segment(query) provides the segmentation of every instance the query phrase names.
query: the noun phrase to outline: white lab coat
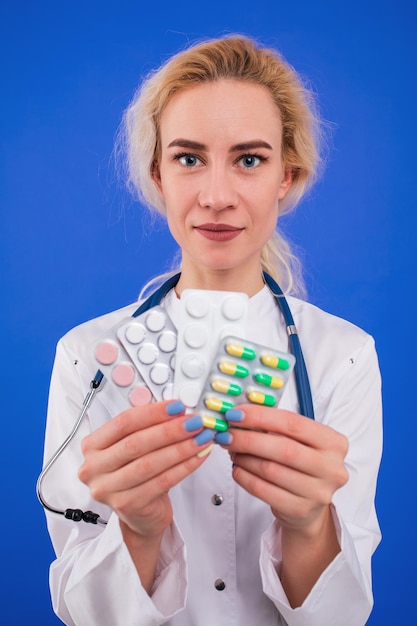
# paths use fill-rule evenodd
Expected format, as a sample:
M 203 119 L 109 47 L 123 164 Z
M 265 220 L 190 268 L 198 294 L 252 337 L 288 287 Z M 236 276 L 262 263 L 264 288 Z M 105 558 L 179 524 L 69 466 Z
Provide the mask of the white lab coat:
M 373 339 L 362 330 L 303 301 L 288 298 L 298 330 L 310 379 L 317 420 L 345 434 L 350 445 L 346 463 L 350 478 L 347 484 L 335 493 L 332 505 L 341 551 L 323 573 L 300 608 L 291 609 L 278 576 L 280 561 L 280 529 L 268 506 L 239 488 L 232 479 L 229 454 L 217 446 L 199 469 L 171 491 L 175 520 L 164 536 L 156 578 L 151 598 L 143 589 L 121 535 L 117 516 L 106 507 L 91 500 L 88 488 L 78 480 L 77 471 L 82 462 L 80 442 L 85 435 L 119 412 L 118 393 L 108 381 L 97 395 L 76 437 L 44 480 L 45 498 L 56 508 L 79 508 L 96 512 L 109 521 L 106 527 L 72 522 L 59 515 L 47 513 L 48 527 L 57 557 L 49 572 L 53 608 L 65 624 L 81 626 L 156 626 L 163 623 L 172 626 L 275 626 L 283 623 L 292 626 L 360 626 L 365 624 L 372 607 L 371 556 L 381 539 L 374 506 L 374 496 L 382 444 L 380 377 Z M 71 431 L 97 367 L 93 357 L 93 347 L 115 324 L 133 313 L 138 303 L 73 328 L 58 344 L 50 391 L 45 450 L 45 458 L 49 458 Z M 248 339 L 281 350 L 289 350 L 285 327 L 270 291 L 266 287 L 249 300 Z M 279 406 L 297 412 L 298 404 L 295 383 L 291 378 Z M 179 301 L 171 291 L 163 303 L 175 324 L 178 318 Z M 224 580 L 225 588 L 217 591 L 215 584 L 216 579 Z M 214 504 L 214 494 L 220 495 L 221 504 Z

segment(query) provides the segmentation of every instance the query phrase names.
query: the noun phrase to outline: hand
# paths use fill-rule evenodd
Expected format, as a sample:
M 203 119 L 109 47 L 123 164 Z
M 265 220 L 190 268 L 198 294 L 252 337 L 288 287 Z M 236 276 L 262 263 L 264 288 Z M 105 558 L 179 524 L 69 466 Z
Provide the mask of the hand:
M 250 493 L 270 505 L 272 511 L 283 527 L 305 535 L 319 533 L 328 516 L 329 508 L 334 492 L 346 483 L 348 476 L 344 461 L 348 448 L 347 438 L 329 427 L 289 411 L 246 404 L 238 410 L 227 411 L 226 417 L 230 425 L 231 442 L 228 446 L 234 464 L 233 475 L 237 483 Z
M 167 526 L 171 523 L 173 514 L 168 491 L 204 462 L 205 454 L 209 452 L 208 437 L 192 438 L 195 433 L 186 431 L 184 424 L 184 407 L 181 402 L 159 402 L 142 407 L 135 407 L 120 414 L 84 439 L 82 443 L 82 450 L 85 460 L 79 471 L 79 479 L 89 486 L 93 498 L 110 506 L 134 534 L 145 539 L 160 537 Z

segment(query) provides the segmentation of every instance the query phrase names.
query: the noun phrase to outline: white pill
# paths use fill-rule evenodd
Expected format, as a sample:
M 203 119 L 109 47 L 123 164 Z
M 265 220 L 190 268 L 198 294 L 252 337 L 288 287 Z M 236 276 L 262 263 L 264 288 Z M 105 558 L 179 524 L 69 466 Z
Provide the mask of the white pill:
M 141 363 L 145 364 L 149 364 L 154 363 L 158 355 L 158 349 L 154 344 L 146 343 L 139 349 L 138 354 L 138 358 Z
M 191 408 L 196 406 L 198 402 L 200 396 L 201 390 L 198 385 L 194 384 L 184 384 L 181 388 L 178 394 L 179 397 L 186 406 Z
M 164 364 L 158 363 L 151 369 L 150 374 L 151 381 L 159 385 L 166 383 L 169 378 L 169 368 Z
M 158 332 L 164 328 L 165 324 L 165 317 L 161 311 L 151 311 L 146 318 L 145 323 L 147 328 L 153 332 Z
M 173 398 L 173 394 L 174 386 L 173 384 L 169 384 L 165 386 L 162 391 L 162 399 L 165 400 L 169 400 Z
M 195 318 L 201 318 L 208 314 L 210 303 L 208 297 L 203 297 L 199 294 L 193 294 L 187 299 L 185 308 L 190 315 Z
M 200 324 L 192 324 L 185 329 L 183 335 L 185 343 L 191 348 L 199 348 L 206 344 L 208 337 L 207 329 Z
M 192 354 L 187 354 L 184 358 L 181 365 L 181 369 L 184 374 L 189 378 L 194 379 L 198 378 L 204 373 L 205 369 L 205 364 L 203 360 L 200 356 Z
M 131 323 L 126 327 L 125 332 L 125 336 L 128 341 L 133 344 L 138 344 L 144 339 L 146 331 L 143 325 L 138 323 Z
M 236 320 L 240 318 L 243 314 L 245 309 L 242 300 L 238 297 L 232 296 L 225 299 L 222 305 L 222 312 L 225 318 L 229 320 Z
M 177 342 L 176 335 L 171 331 L 164 331 L 160 336 L 158 340 L 158 346 L 163 352 L 168 353 L 174 351 L 176 347 Z

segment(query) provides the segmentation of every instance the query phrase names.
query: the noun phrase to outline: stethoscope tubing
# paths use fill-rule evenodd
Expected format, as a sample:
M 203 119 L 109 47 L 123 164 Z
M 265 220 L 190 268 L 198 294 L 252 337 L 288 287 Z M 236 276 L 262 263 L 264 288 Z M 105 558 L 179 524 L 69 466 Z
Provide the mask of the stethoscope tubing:
M 283 316 L 289 338 L 291 350 L 296 359 L 294 369 L 296 381 L 297 392 L 301 415 L 314 419 L 314 408 L 309 378 L 299 337 L 291 311 L 287 301 L 281 289 L 277 283 L 271 276 L 264 272 L 263 275 L 265 282 L 270 289 Z

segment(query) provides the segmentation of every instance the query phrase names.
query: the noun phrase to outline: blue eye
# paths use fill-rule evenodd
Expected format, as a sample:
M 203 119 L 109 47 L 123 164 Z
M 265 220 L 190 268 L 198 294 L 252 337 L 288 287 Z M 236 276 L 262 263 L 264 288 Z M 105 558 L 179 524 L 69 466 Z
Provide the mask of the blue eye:
M 244 155 L 240 160 L 244 168 L 250 169 L 251 168 L 257 167 L 261 161 L 261 158 L 255 155 L 249 154 L 248 155 Z
M 194 167 L 199 164 L 200 160 L 195 155 L 191 154 L 179 154 L 175 156 L 175 159 L 179 161 L 183 166 L 190 168 Z

